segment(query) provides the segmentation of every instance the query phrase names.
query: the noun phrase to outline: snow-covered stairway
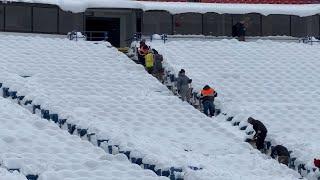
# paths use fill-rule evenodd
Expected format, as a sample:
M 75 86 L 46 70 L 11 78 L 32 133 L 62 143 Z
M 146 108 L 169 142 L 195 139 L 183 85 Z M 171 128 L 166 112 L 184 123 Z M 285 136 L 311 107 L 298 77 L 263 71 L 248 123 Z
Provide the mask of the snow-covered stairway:
M 19 103 L 45 119 L 57 122 L 62 128 L 66 128 L 73 134 L 77 134 L 95 144 L 104 148 L 107 152 L 129 154 L 130 160 L 146 168 L 154 170 L 160 175 L 170 176 L 171 179 L 220 179 L 224 178 L 237 179 L 244 177 L 248 179 L 296 179 L 300 176 L 295 172 L 287 169 L 273 160 L 269 160 L 237 137 L 233 136 L 233 132 L 223 128 L 187 104 L 183 103 L 152 77 L 147 75 L 143 68 L 135 64 L 123 54 L 114 49 L 103 44 L 94 44 L 87 42 L 72 42 L 64 40 L 37 38 L 18 38 L 9 36 L 0 38 L 0 67 L 6 67 L 1 71 L 0 80 L 2 87 L 3 95 Z M 30 76 L 25 79 L 20 76 Z M 19 58 L 23 54 L 23 59 Z
M 235 118 L 235 115 L 229 115 L 229 114 L 225 112 L 221 112 L 221 105 L 220 103 L 218 107 L 216 103 L 215 109 L 216 108 L 215 116 L 219 116 L 214 118 L 216 119 L 215 120 L 230 122 L 231 126 L 238 127 L 238 130 L 245 131 L 244 141 L 250 143 L 253 138 L 254 131 L 251 126 L 244 122 L 245 121 L 240 121 L 238 117 Z M 297 157 L 291 157 L 290 160 L 289 164 L 289 168 L 296 170 L 303 176 L 309 176 L 309 178 L 314 179 L 320 180 L 320 177 L 316 177 L 318 176 L 316 171 L 319 169 L 315 168 L 306 169 L 305 162 L 301 161 L 302 160 L 295 158 Z M 164 74 L 164 80 L 163 84 L 167 86 L 175 95 L 179 96 L 177 92 L 176 81 L 177 78 L 175 74 L 170 72 L 167 68 Z M 203 110 L 201 106 L 201 102 L 199 98 L 200 94 L 197 92 L 192 92 L 192 94 L 191 99 L 189 103 L 197 109 L 202 112 Z M 265 141 L 265 146 L 264 150 L 265 150 L 264 154 L 270 155 L 271 149 L 271 147 L 276 145 L 276 140 L 268 138 L 267 137 Z M 289 151 L 292 156 L 293 151 L 289 150 Z
M 318 57 L 320 46 L 311 46 L 303 44 L 293 43 L 284 43 L 260 40 L 256 42 L 239 42 L 235 40 L 207 41 L 199 40 L 187 40 L 183 41 L 170 41 L 165 44 L 162 42 L 152 41 L 151 46 L 159 51 L 165 58 L 165 68 L 175 77 L 181 68 L 185 69 L 188 76 L 193 79 L 193 84 L 195 92 L 199 92 L 204 85 L 208 84 L 215 88 L 219 94 L 217 100 L 222 111 L 227 116 L 220 116 L 213 119 L 226 129 L 231 124 L 246 132 L 238 134 L 245 139 L 247 138 L 246 133 L 252 133 L 252 129 L 246 122 L 247 118 L 251 116 L 259 119 L 266 124 L 269 132 L 267 137 L 273 145 L 281 144 L 293 151 L 291 155 L 296 160 L 291 166 L 310 179 L 319 179 L 320 175 L 319 169 L 313 166 L 313 158 L 319 158 L 320 147 L 317 143 L 319 128 L 320 124 L 317 120 L 319 109 L 318 105 L 320 97 L 316 87 L 319 87 L 319 82 Z M 229 123 L 223 123 L 226 119 Z

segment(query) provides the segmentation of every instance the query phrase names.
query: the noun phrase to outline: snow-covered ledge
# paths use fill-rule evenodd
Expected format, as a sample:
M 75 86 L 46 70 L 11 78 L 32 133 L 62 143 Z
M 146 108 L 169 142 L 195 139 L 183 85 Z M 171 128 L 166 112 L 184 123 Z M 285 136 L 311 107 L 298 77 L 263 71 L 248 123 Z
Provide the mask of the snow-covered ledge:
M 109 8 L 140 9 L 144 11 L 158 10 L 167 11 L 172 14 L 189 13 L 202 13 L 202 14 L 211 12 L 215 13 L 224 14 L 226 13 L 231 14 L 237 14 L 258 13 L 264 15 L 276 14 L 289 15 L 296 15 L 302 17 L 315 15 L 320 13 L 320 4 L 302 4 L 298 5 L 282 4 L 234 4 L 212 3 L 204 3 L 182 2 L 148 2 L 144 1 L 122 0 L 55 0 L 0 0 L 3 2 L 16 2 L 35 3 L 57 5 L 63 10 L 72 12 L 77 13 L 86 11 L 86 9 L 91 8 Z

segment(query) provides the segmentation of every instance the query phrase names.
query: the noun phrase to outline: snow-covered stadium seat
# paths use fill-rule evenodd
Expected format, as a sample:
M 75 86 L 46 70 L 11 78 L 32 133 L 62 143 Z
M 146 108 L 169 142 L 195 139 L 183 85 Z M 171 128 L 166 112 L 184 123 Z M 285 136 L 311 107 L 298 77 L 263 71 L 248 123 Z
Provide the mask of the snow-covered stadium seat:
M 58 114 L 58 122 L 66 121 L 58 125 L 74 134 L 83 134 L 81 138 L 99 146 L 109 153 L 116 154 L 120 153 L 134 163 L 139 164 L 144 168 L 153 170 L 159 175 L 169 176 L 176 179 L 182 176 L 186 179 L 237 179 L 237 177 L 245 177 L 249 179 L 297 179 L 299 175 L 274 161 L 266 158 L 243 141 L 243 137 L 234 133 L 232 129 L 222 128 L 220 124 L 207 117 L 186 103 L 182 102 L 153 77 L 148 75 L 143 68 L 132 61 L 114 48 L 110 48 L 103 44 L 95 44 L 88 42 L 74 42 L 68 40 L 9 36 L 5 37 L 0 37 L 0 67 L 4 67 L 0 77 L 2 88 L 8 87 L 9 92 L 16 91 L 18 97 L 23 96 L 22 101 L 15 100 L 36 114 L 46 118 Z M 24 75 L 31 76 L 27 78 L 20 77 Z M 70 148 L 70 152 L 76 150 Z
M 130 163 L 124 155 L 119 154 L 115 156 L 107 154 L 101 149 L 94 146 L 87 141 L 83 141 L 79 137 L 69 135 L 66 131 L 62 130 L 53 123 L 33 115 L 29 111 L 6 99 L 0 98 L 0 148 L 0 157 L 1 165 L 9 170 L 18 171 L 30 180 L 34 179 L 47 180 L 66 179 L 70 180 L 89 179 L 103 179 L 108 176 L 111 179 L 162 179 L 151 171 L 143 170 L 139 167 Z M 0 178 L 8 176 L 8 173 L 3 174 L 3 170 L 0 168 Z M 5 178 L 2 180 L 9 180 Z
M 17 171 L 15 171 L 11 172 L 6 169 L 2 168 L 0 168 L 0 179 L 5 180 L 27 180 L 26 177 L 21 174 Z

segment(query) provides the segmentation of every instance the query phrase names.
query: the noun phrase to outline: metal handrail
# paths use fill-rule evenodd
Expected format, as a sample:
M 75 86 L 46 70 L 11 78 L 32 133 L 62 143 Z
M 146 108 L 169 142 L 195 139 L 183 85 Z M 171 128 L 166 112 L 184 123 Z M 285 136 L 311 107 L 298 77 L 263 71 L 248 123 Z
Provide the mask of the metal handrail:
M 148 39 L 151 41 L 156 40 L 160 40 L 164 42 L 165 43 L 169 40 L 171 39 L 178 40 L 182 39 L 180 40 L 191 38 L 206 40 L 216 40 L 229 39 L 233 39 L 233 37 L 223 36 L 216 36 L 196 35 L 176 35 L 160 34 L 161 38 L 162 39 L 155 39 L 154 40 L 153 35 L 147 34 L 135 33 L 132 37 L 127 40 L 139 41 L 142 39 Z M 272 37 L 274 36 L 261 36 L 257 37 L 251 36 L 247 36 L 246 38 L 248 41 L 263 40 L 281 41 L 290 42 L 300 42 L 301 39 L 300 39 L 296 37 L 276 36 Z M 315 41 L 314 41 L 312 42 L 317 42 Z
M 102 37 L 100 36 L 98 37 L 92 36 L 92 34 L 97 33 L 103 33 L 103 37 L 103 41 L 107 41 L 108 39 L 108 32 L 106 31 L 78 31 L 74 30 L 74 31 L 68 33 L 68 39 L 70 40 L 74 40 L 74 38 L 77 42 L 79 38 L 81 38 L 87 40 L 88 40 L 88 33 L 89 35 L 89 39 L 92 40 L 97 39 L 101 39 Z M 78 33 L 80 33 L 84 36 L 81 37 L 78 37 Z
M 319 37 L 315 39 L 319 39 L 317 40 L 313 40 L 314 37 L 310 36 L 306 36 L 306 37 L 299 39 L 299 43 L 303 42 L 301 43 L 309 44 L 310 42 L 310 45 L 313 45 L 313 43 L 320 43 Z
M 147 37 L 146 36 L 139 32 L 137 33 L 135 33 L 132 38 L 129 39 L 133 39 L 135 41 L 141 41 L 143 37 Z M 165 44 L 168 39 L 168 35 L 166 34 L 161 34 L 160 37 L 161 35 L 161 39 Z M 149 35 L 150 42 L 151 41 L 155 40 L 153 39 L 153 35 Z

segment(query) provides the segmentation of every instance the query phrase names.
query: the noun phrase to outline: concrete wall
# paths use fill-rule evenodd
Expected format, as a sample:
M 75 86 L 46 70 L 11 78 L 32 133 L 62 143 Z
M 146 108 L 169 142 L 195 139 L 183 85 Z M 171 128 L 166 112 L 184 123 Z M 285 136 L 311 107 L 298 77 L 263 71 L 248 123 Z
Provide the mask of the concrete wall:
M 291 16 L 291 30 L 292 36 L 301 37 L 303 37 L 307 35 L 312 36 L 319 36 L 319 16 L 311 16 L 305 17 Z
M 249 18 L 249 24 L 247 31 L 247 36 L 267 36 L 284 35 L 300 37 L 307 36 L 320 36 L 319 24 L 320 20 L 319 15 L 303 17 L 284 15 L 273 15 L 265 16 L 258 14 L 247 14 L 243 15 L 237 14 L 226 14 L 208 13 L 204 14 L 192 13 L 186 13 L 173 15 L 164 11 L 155 11 L 141 12 L 141 10 L 119 9 L 89 9 L 84 13 L 73 13 L 63 11 L 56 6 L 50 5 L 27 3 L 10 3 L 4 4 L 0 2 L 0 31 L 32 32 L 41 33 L 53 33 L 64 34 L 74 30 L 85 31 L 85 20 L 86 16 L 107 17 L 120 18 L 120 36 L 121 46 L 127 45 L 126 40 L 131 38 L 140 26 L 138 23 L 140 18 L 142 19 L 141 29 L 143 34 L 149 35 L 154 33 L 163 34 L 202 34 L 216 36 L 231 36 L 232 25 L 245 18 Z M 139 14 L 142 14 L 141 18 Z
M 136 11 L 134 10 L 122 10 L 102 9 L 88 9 L 86 12 L 86 16 L 100 17 L 119 18 L 120 18 L 120 46 L 126 46 L 129 42 L 130 41 L 127 42 L 126 40 L 131 38 L 136 31 Z
M 156 33 L 161 34 L 165 33 L 168 34 L 201 34 L 215 36 L 231 36 L 232 30 L 232 25 L 244 19 L 246 19 L 248 23 L 247 32 L 246 31 L 247 36 L 268 36 L 285 35 L 299 37 L 310 35 L 315 36 L 319 36 L 319 15 L 301 18 L 296 16 L 282 15 L 274 15 L 264 16 L 256 13 L 246 14 L 226 14 L 208 13 L 204 14 L 190 13 L 178 14 L 173 16 L 173 23 L 172 20 L 172 15 L 164 11 L 149 11 L 143 13 L 143 29 L 142 33 L 148 35 Z
M 265 36 L 270 36 L 285 35 L 289 35 L 291 34 L 290 21 L 290 16 L 288 15 L 269 15 L 267 16 L 262 16 L 262 35 Z
M 172 34 L 173 29 L 172 24 L 172 16 L 169 12 L 163 11 L 149 11 L 143 13 L 142 33 L 148 35 L 155 34 Z
M 261 30 L 261 15 L 259 14 L 254 13 L 250 14 L 236 14 L 232 15 L 233 21 L 232 19 L 233 25 L 240 21 L 245 20 L 246 20 L 247 24 L 248 24 L 246 30 L 247 28 L 246 35 L 249 36 L 261 36 L 262 31 Z
M 74 13 L 62 11 L 63 10 L 59 9 L 59 33 L 62 34 L 66 34 L 69 32 L 74 31 L 72 30 L 83 31 L 84 29 L 84 13 Z
M 83 18 L 85 13 L 80 13 L 76 14 L 68 12 L 64 12 L 56 6 L 52 5 L 39 4 L 25 3 L 13 3 L 1 4 L 0 2 L 0 30 L 4 31 L 23 32 L 46 33 L 56 33 L 65 34 L 73 30 L 83 30 L 84 24 Z
M 32 10 L 31 6 L 25 6 L 11 5 L 7 5 L 5 11 L 6 12 L 5 19 L 5 29 L 8 31 L 28 32 L 30 32 L 32 31 L 32 24 L 31 26 L 32 20 L 31 21 L 32 15 Z
M 5 21 L 4 16 L 4 6 L 0 4 L 0 31 L 3 31 L 4 29 L 4 19 Z
M 54 7 L 33 7 L 33 32 L 50 33 L 58 33 L 58 8 Z
M 184 35 L 193 34 L 202 34 L 202 14 L 194 13 L 184 13 L 182 14 L 178 14 L 174 15 L 174 21 L 173 34 L 180 34 Z
M 232 30 L 232 18 L 230 14 L 223 14 L 211 13 L 207 13 L 203 15 L 203 31 L 204 35 L 219 36 L 231 36 Z

